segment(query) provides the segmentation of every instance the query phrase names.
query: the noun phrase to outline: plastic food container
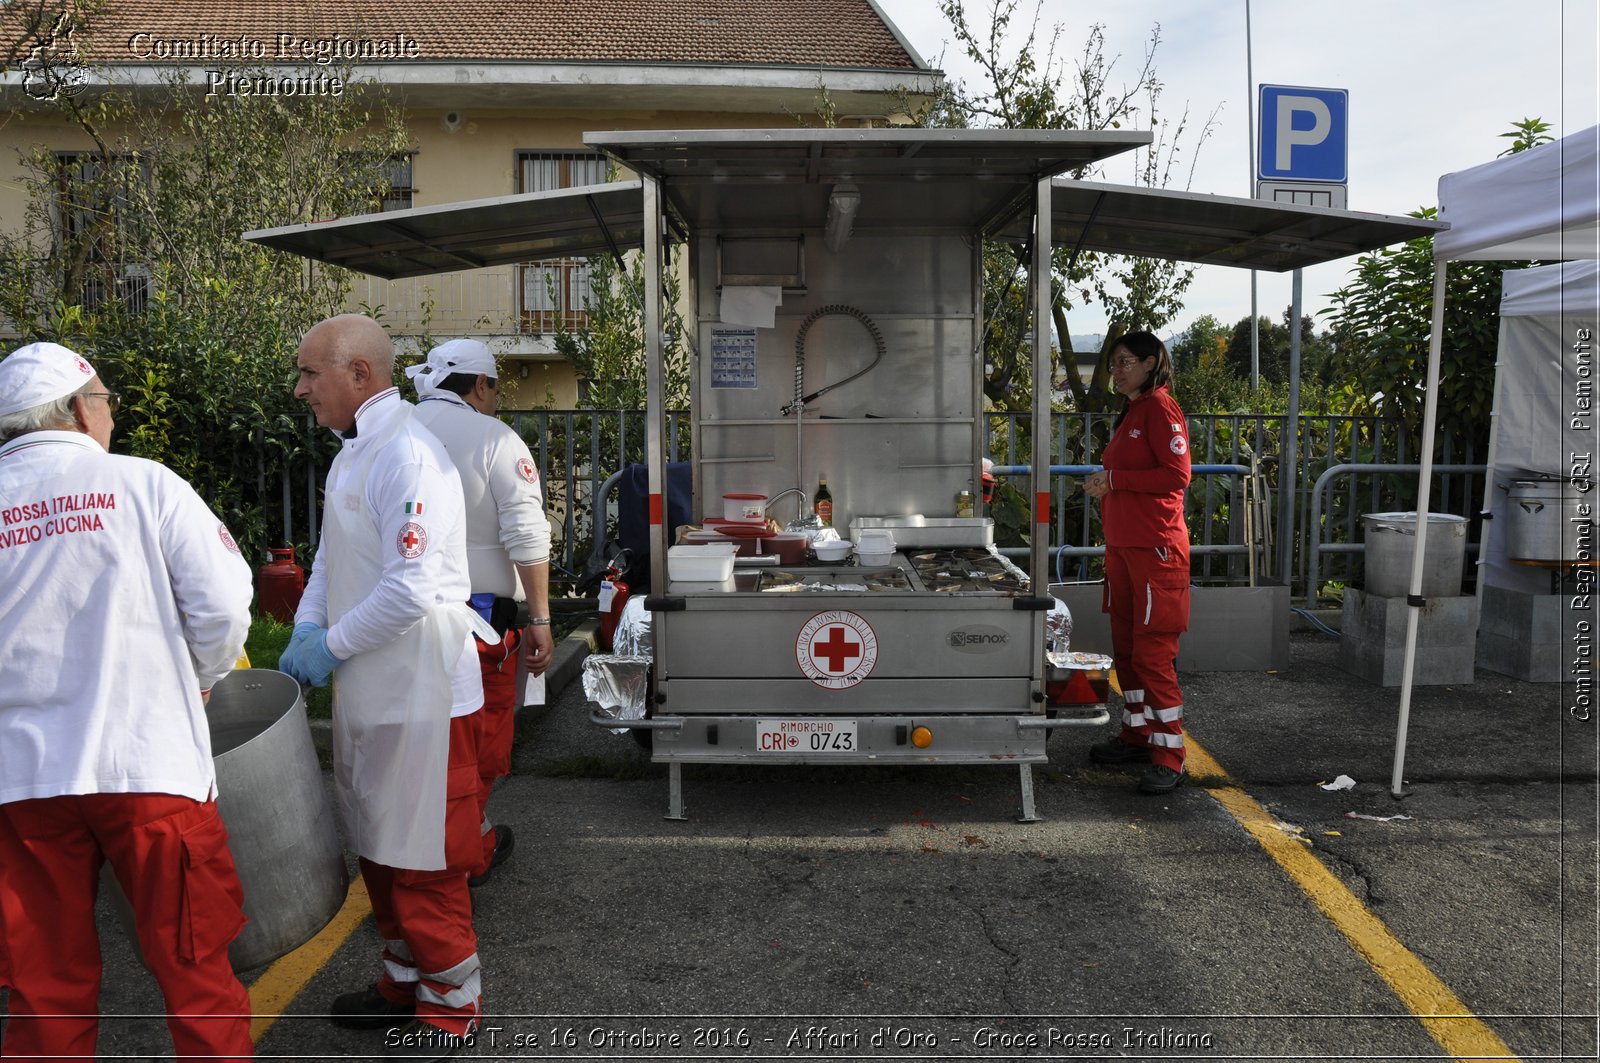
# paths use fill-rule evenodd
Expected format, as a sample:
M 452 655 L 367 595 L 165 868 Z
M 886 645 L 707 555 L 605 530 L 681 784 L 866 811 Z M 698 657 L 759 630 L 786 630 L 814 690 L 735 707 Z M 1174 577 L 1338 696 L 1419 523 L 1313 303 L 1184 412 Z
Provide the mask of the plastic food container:
M 737 544 L 739 556 L 751 556 L 761 553 L 765 547 L 764 541 L 769 531 L 765 525 L 755 524 L 718 522 L 714 527 L 714 533 L 725 542 L 731 541 Z
M 786 533 L 769 534 L 762 541 L 764 550 L 777 555 L 780 564 L 791 565 L 804 563 L 809 538 L 800 532 Z
M 894 532 L 884 528 L 864 529 L 855 535 L 856 553 L 893 553 L 896 548 L 896 536 Z
M 819 560 L 830 562 L 844 561 L 849 557 L 854 545 L 851 541 L 840 539 L 813 542 L 812 548 Z
M 855 551 L 859 565 L 866 567 L 883 567 L 892 564 L 895 552 L 895 535 L 887 529 L 864 529 L 855 538 Z
M 669 578 L 674 581 L 701 582 L 719 582 L 727 580 L 732 576 L 737 545 L 730 542 L 725 544 L 680 545 L 669 547 L 667 560 Z
M 768 498 L 765 494 L 741 493 L 729 493 L 723 495 L 724 519 L 734 521 L 764 520 Z

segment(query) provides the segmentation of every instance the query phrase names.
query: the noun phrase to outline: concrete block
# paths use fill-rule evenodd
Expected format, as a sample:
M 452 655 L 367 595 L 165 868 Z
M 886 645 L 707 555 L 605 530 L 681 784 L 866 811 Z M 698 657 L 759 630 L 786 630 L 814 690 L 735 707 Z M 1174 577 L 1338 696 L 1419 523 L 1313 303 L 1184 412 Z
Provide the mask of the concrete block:
M 1544 683 L 1560 682 L 1563 678 L 1563 646 L 1560 642 L 1532 643 L 1518 638 L 1480 631 L 1477 646 L 1477 664 L 1484 669 L 1529 682 Z
M 1573 598 L 1560 595 L 1536 595 L 1494 586 L 1484 588 L 1482 620 L 1478 635 L 1479 665 L 1490 670 L 1529 682 L 1560 682 L 1564 677 L 1567 640 L 1577 619 L 1593 620 L 1593 616 L 1581 617 L 1572 608 Z
M 1290 601 L 1287 586 L 1267 585 L 1255 587 L 1192 587 L 1189 629 L 1180 639 L 1177 667 L 1184 671 L 1263 671 L 1288 668 Z M 1050 584 L 1050 593 L 1066 603 L 1074 619 L 1073 648 L 1085 652 L 1111 653 L 1109 620 L 1101 610 L 1103 583 Z
M 1405 598 L 1370 595 L 1350 587 L 1345 592 L 1338 667 L 1384 687 L 1400 686 L 1403 678 L 1408 606 Z M 1445 685 L 1470 684 L 1473 680 L 1479 605 L 1475 596 L 1432 597 L 1419 612 L 1413 678 L 1414 685 Z

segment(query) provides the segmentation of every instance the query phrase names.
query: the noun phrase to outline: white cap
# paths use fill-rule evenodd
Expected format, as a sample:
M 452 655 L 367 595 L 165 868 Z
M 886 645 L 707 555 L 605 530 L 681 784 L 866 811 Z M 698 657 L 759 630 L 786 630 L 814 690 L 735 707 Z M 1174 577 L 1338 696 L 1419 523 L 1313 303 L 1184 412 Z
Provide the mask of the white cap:
M 473 375 L 483 374 L 492 379 L 497 378 L 497 368 L 494 356 L 488 345 L 477 339 L 457 338 L 438 345 L 429 352 L 426 361 L 406 368 L 405 373 L 413 382 L 419 397 L 425 397 L 434 391 L 436 384 L 452 374 L 459 373 Z
M 73 394 L 95 377 L 95 370 L 81 355 L 59 344 L 48 342 L 37 342 L 17 349 L 0 361 L 0 417 L 31 409 Z

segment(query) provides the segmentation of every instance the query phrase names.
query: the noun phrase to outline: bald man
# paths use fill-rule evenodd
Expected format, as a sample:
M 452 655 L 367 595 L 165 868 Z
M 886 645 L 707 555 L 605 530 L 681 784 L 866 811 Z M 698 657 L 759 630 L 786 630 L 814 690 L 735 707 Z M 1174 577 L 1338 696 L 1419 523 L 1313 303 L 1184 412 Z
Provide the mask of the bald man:
M 394 350 L 385 331 L 368 317 L 350 314 L 327 319 L 306 332 L 298 350 L 296 395 L 342 442 L 326 479 L 322 533 L 291 641 L 278 666 L 302 682 L 334 685 L 334 774 L 348 845 L 357 855 L 385 947 L 380 980 L 334 999 L 330 1014 L 340 1025 L 389 1029 L 384 1043 L 387 1056 L 443 1060 L 468 1043 L 481 1011 L 480 971 L 467 878 L 481 858 L 478 819 L 477 715 L 483 700 L 470 610 L 464 503 L 460 481 L 441 443 L 414 419 L 414 409 L 392 385 Z

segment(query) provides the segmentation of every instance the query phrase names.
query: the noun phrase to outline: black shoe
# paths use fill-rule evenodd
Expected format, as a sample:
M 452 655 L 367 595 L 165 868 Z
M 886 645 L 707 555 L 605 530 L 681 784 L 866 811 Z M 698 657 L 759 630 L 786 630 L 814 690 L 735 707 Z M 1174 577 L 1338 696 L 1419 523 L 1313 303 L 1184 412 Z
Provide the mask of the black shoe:
M 1089 746 L 1089 758 L 1094 764 L 1119 765 L 1151 762 L 1151 754 L 1148 746 L 1136 745 L 1125 741 L 1119 736 Z
M 339 995 L 332 1002 L 330 1017 L 335 1024 L 351 1028 L 364 1029 L 400 1026 L 412 1017 L 415 1011 L 415 1004 L 397 1004 L 384 997 L 373 983 L 364 989 Z
M 385 1040 L 384 1059 L 405 1059 L 419 1061 L 436 1061 L 448 1059 L 470 1043 L 468 1037 L 450 1033 L 420 1019 L 414 1019 L 402 1027 L 392 1030 Z
M 493 827 L 495 834 L 495 848 L 488 867 L 480 874 L 468 877 L 468 886 L 475 889 L 489 881 L 495 869 L 509 858 L 515 846 L 514 834 L 509 826 L 501 824 Z
M 1139 781 L 1138 788 L 1142 793 L 1159 795 L 1169 793 L 1176 789 L 1183 779 L 1182 772 L 1163 765 L 1156 765 L 1145 771 Z

